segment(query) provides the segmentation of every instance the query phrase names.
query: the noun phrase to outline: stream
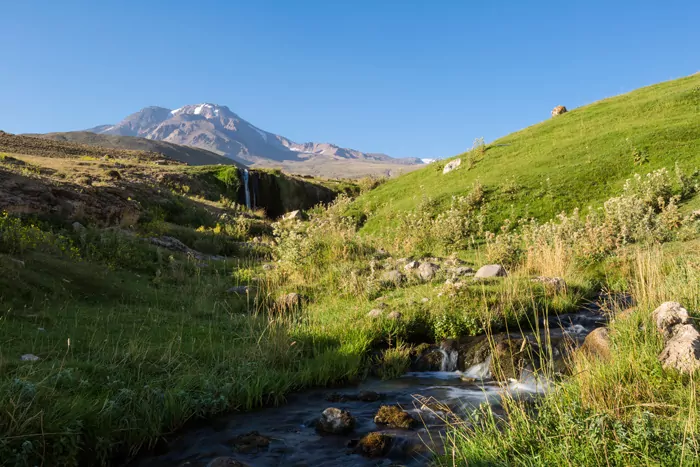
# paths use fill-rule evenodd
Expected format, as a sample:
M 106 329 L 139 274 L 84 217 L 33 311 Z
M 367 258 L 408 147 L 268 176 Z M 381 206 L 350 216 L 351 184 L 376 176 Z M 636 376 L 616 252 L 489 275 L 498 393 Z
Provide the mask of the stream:
M 230 457 L 252 467 L 291 466 L 297 467 L 354 466 L 359 467 L 385 465 L 420 466 L 427 465 L 434 452 L 441 453 L 443 448 L 441 440 L 445 433 L 446 417 L 458 422 L 482 403 L 489 403 L 498 414 L 502 397 L 506 394 L 530 399 L 546 391 L 549 383 L 535 378 L 531 372 L 524 370 L 519 379 L 500 384 L 491 378 L 488 359 L 459 371 L 454 368 L 458 359 L 457 351 L 438 348 L 443 357 L 440 371 L 415 371 L 393 380 L 368 379 L 359 384 L 330 389 L 315 389 L 290 395 L 283 406 L 225 416 L 202 427 L 186 431 L 170 441 L 166 452 L 137 459 L 132 467 L 237 465 L 211 462 L 218 457 Z M 593 304 L 579 312 L 550 318 L 547 322 L 551 338 L 570 337 L 569 341 L 580 344 L 588 333 L 605 322 L 597 306 Z M 327 435 L 316 432 L 315 423 L 322 411 L 330 406 L 348 410 L 357 421 L 354 430 L 346 435 Z M 410 430 L 388 428 L 374 423 L 373 419 L 380 406 L 397 404 L 419 421 L 418 428 Z M 370 432 L 380 432 L 392 436 L 391 449 L 382 458 L 365 458 L 350 448 L 358 439 Z M 242 450 L 234 445 L 236 438 L 256 431 L 270 440 L 269 446 Z M 381 399 L 370 401 L 373 397 L 361 396 L 378 392 Z M 524 333 L 525 338 L 535 338 L 535 333 Z

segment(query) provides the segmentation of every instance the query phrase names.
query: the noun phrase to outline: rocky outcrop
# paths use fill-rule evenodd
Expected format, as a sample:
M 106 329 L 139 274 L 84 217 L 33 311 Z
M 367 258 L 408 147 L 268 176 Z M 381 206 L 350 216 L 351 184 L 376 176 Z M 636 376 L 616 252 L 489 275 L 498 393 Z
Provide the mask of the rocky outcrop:
M 664 336 L 665 346 L 659 357 L 663 367 L 675 369 L 683 373 L 692 373 L 700 368 L 700 334 L 692 322 L 687 310 L 676 302 L 665 302 L 653 312 L 652 318 L 659 332 Z
M 446 174 L 454 170 L 461 165 L 461 159 L 458 158 L 446 164 L 443 169 L 443 174 Z
M 346 434 L 352 431 L 355 426 L 355 420 L 349 411 L 344 410 L 332 407 L 331 407 L 324 410 L 316 424 L 316 428 L 319 432 L 331 434 Z

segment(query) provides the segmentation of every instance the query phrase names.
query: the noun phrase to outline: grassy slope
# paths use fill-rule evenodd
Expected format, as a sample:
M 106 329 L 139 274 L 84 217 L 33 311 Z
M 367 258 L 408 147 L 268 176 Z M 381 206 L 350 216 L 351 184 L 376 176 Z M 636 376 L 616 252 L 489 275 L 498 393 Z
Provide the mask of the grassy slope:
M 445 206 L 454 195 L 466 194 L 476 180 L 486 185 L 488 203 L 499 207 L 490 212 L 490 228 L 496 228 L 504 218 L 532 217 L 547 220 L 563 210 L 570 210 L 585 203 L 595 205 L 618 193 L 627 178 L 637 172 L 645 173 L 661 167 L 672 169 L 676 162 L 688 170 L 700 165 L 700 74 L 654 85 L 588 105 L 499 139 L 488 146 L 483 158 L 470 170 L 466 163 L 467 153 L 463 154 L 461 167 L 446 175 L 442 174 L 442 164 L 437 163 L 390 181 L 358 199 L 355 206 L 375 213 L 363 228 L 366 233 L 378 233 L 391 224 L 392 215 L 398 211 L 412 210 L 425 195 Z M 649 161 L 640 166 L 634 165 L 634 150 L 641 152 Z M 511 194 L 505 193 L 503 188 L 512 180 L 518 188 Z

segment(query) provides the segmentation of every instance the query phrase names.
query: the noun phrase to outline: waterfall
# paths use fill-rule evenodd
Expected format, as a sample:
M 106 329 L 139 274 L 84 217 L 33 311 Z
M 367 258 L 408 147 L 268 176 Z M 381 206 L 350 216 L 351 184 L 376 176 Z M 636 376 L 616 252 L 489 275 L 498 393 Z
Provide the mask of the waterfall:
M 482 380 L 491 377 L 490 368 L 491 356 L 489 355 L 485 361 L 474 365 L 469 368 L 464 372 L 464 376 L 468 377 Z
M 454 350 L 447 351 L 441 348 L 439 350 L 443 356 L 441 367 L 440 371 L 447 372 L 453 372 L 457 370 L 458 358 L 458 351 Z
M 246 207 L 251 210 L 251 198 L 249 188 L 249 173 L 248 169 L 244 169 L 243 175 L 244 183 L 245 195 Z

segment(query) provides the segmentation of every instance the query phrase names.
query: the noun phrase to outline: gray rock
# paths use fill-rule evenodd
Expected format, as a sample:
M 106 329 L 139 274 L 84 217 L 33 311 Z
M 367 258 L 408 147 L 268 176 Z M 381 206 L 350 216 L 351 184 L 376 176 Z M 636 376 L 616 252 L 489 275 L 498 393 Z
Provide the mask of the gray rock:
M 395 285 L 399 285 L 404 281 L 405 277 L 403 274 L 396 270 L 389 270 L 383 272 L 380 279 L 382 283 L 390 283 Z
M 72 225 L 73 230 L 77 233 L 84 231 L 86 229 L 81 223 L 76 221 Z
M 402 315 L 400 312 L 396 311 L 391 311 L 387 316 L 388 319 L 395 320 L 400 320 L 402 316 Z
M 553 277 L 539 276 L 531 279 L 532 282 L 536 283 L 540 283 L 544 285 L 549 289 L 551 289 L 557 292 L 566 290 L 566 283 L 564 279 L 559 277 Z
M 470 267 L 463 266 L 459 266 L 451 270 L 452 275 L 456 277 L 468 276 L 474 274 L 474 269 Z
M 416 269 L 420 266 L 420 263 L 417 261 L 410 261 L 404 266 L 404 270 L 409 271 Z
M 370 310 L 367 314 L 368 317 L 373 318 L 378 318 L 382 316 L 383 315 L 383 311 L 380 309 L 372 309 L 374 310 Z
M 186 253 L 191 249 L 179 240 L 173 237 L 167 236 L 149 238 L 150 243 L 163 248 L 173 251 L 181 252 Z
M 418 268 L 418 276 L 424 281 L 428 281 L 432 280 L 435 276 L 437 272 L 440 269 L 438 265 L 432 263 L 426 262 L 422 262 Z
M 507 275 L 506 269 L 502 266 L 497 264 L 487 265 L 481 267 L 476 273 L 474 277 L 477 279 L 486 278 L 499 277 L 503 277 Z
M 33 354 L 25 354 L 20 357 L 21 362 L 22 361 L 31 361 L 29 362 L 39 361 L 40 359 L 41 358 Z
M 445 165 L 443 170 L 443 174 L 446 174 L 452 171 L 461 165 L 461 159 L 458 158 L 450 162 Z
M 349 411 L 344 410 L 332 407 L 330 407 L 323 411 L 316 425 L 316 429 L 321 432 L 332 434 L 346 434 L 352 431 L 355 426 L 355 420 Z
M 425 297 L 424 296 L 421 300 L 422 303 L 427 303 L 431 300 L 429 298 Z
M 664 336 L 666 344 L 659 357 L 663 367 L 676 369 L 682 373 L 692 373 L 700 368 L 700 334 L 691 321 L 686 309 L 676 302 L 665 302 L 653 312 L 652 317 L 660 333 Z
M 232 287 L 227 290 L 227 293 L 231 294 L 246 295 L 249 291 L 249 287 L 247 286 L 234 286 L 236 287 Z

